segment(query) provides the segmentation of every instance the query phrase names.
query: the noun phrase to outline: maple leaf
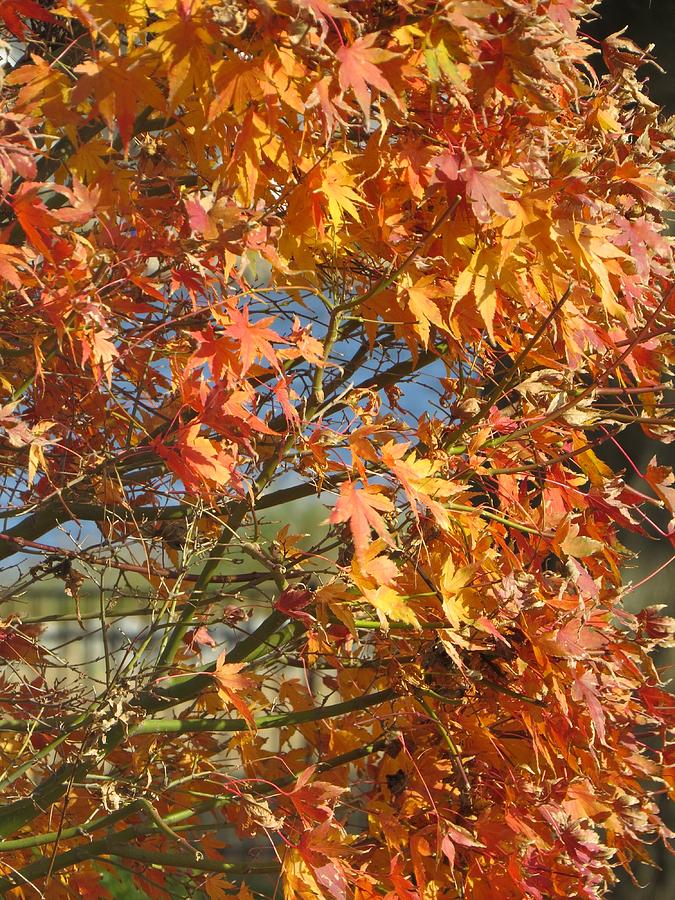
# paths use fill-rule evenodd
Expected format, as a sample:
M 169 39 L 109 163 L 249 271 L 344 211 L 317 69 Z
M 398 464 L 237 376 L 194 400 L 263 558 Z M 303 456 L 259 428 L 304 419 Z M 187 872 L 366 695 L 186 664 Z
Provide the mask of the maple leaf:
M 169 104 L 173 107 L 182 100 L 190 89 L 199 91 L 205 84 L 210 86 L 212 58 L 208 50 L 217 37 L 215 31 L 210 29 L 199 4 L 182 3 L 178 8 L 178 15 L 168 17 L 149 26 L 148 32 L 158 35 L 149 43 L 149 48 L 159 53 L 166 64 L 169 89 Z
M 216 647 L 217 643 L 206 626 L 202 625 L 187 632 L 183 639 L 184 643 L 192 650 L 201 653 L 202 647 Z
M 98 382 L 103 374 L 105 375 L 109 386 L 111 385 L 115 359 L 119 357 L 119 352 L 114 344 L 110 339 L 114 335 L 107 329 L 100 329 L 99 331 L 93 332 L 82 338 L 82 365 L 90 360 Z
M 75 224 L 85 224 L 94 218 L 97 206 L 100 200 L 101 194 L 100 188 L 88 188 L 80 182 L 77 177 L 73 177 L 73 185 L 72 190 L 57 185 L 53 189 L 61 192 L 70 201 L 71 205 L 59 208 L 54 214 L 59 221 Z
M 27 237 L 40 252 L 51 259 L 51 249 L 54 227 L 58 221 L 53 212 L 49 210 L 39 193 L 43 187 L 40 183 L 23 182 L 13 196 L 12 205 L 17 218 Z
M 579 535 L 579 526 L 574 524 L 570 524 L 564 539 L 560 544 L 560 549 L 566 554 L 573 557 L 580 558 L 591 556 L 603 550 L 603 543 L 587 536 Z
M 658 646 L 667 647 L 671 647 L 675 646 L 675 618 L 661 615 L 661 610 L 668 607 L 664 604 L 653 605 L 638 612 L 637 619 L 640 627 L 651 641 Z
M 297 317 L 294 318 L 293 329 L 289 337 L 289 342 L 295 345 L 301 358 L 308 362 L 321 367 L 325 366 L 324 357 L 324 349 L 323 344 L 312 335 L 309 327 L 303 327 Z M 283 354 L 287 357 L 291 354 L 292 350 L 285 350 Z
M 490 223 L 493 211 L 509 219 L 512 215 L 511 209 L 504 199 L 503 194 L 515 194 L 519 192 L 517 187 L 495 169 L 479 169 L 465 153 L 464 163 L 458 173 L 466 184 L 467 193 L 471 201 L 474 214 L 480 223 Z
M 81 103 L 90 95 L 94 97 L 98 113 L 112 130 L 116 121 L 125 153 L 133 136 L 134 124 L 139 106 L 150 104 L 156 109 L 162 109 L 165 105 L 165 100 L 151 76 L 152 66 L 148 57 L 140 59 L 133 54 L 119 56 L 101 51 L 95 59 L 88 59 L 74 68 L 78 78 L 73 88 L 72 99 L 75 104 Z
M 334 900 L 347 900 L 349 883 L 347 870 L 339 858 L 345 853 L 342 830 L 337 828 L 334 822 L 329 819 L 316 827 L 303 832 L 297 847 L 298 851 L 312 872 L 318 884 L 322 886 Z
M 327 146 L 334 129 L 336 121 L 343 125 L 347 124 L 342 114 L 348 115 L 350 111 L 346 103 L 331 93 L 333 79 L 327 76 L 316 82 L 304 106 L 309 110 L 318 105 L 321 109 L 324 121 L 324 139 Z
M 280 372 L 280 363 L 271 342 L 287 343 L 287 340 L 268 327 L 274 321 L 274 317 L 267 317 L 252 323 L 249 317 L 249 307 L 245 306 L 241 311 L 235 307 L 230 307 L 228 313 L 231 324 L 225 328 L 225 335 L 232 338 L 238 343 L 242 369 L 242 375 L 248 371 L 257 357 L 265 357 Z
M 303 611 L 309 606 L 313 599 L 313 595 L 311 591 L 301 588 L 286 588 L 279 596 L 275 602 L 274 607 L 276 610 L 283 613 L 289 617 L 296 619 L 308 628 L 312 627 L 315 621 L 314 617 L 309 613 Z
M 9 245 L 0 243 L 0 276 L 17 289 L 21 287 L 23 283 L 22 277 L 18 267 L 26 263 L 20 251 L 16 248 Z
M 315 18 L 327 25 L 333 19 L 350 18 L 350 14 L 340 6 L 346 1 L 344 0 L 317 0 L 292 0 L 298 7 L 308 10 Z
M 393 59 L 397 54 L 374 46 L 379 36 L 376 31 L 356 40 L 352 44 L 339 47 L 336 55 L 339 62 L 339 81 L 343 90 L 352 88 L 366 121 L 370 119 L 371 86 L 395 99 L 397 95 L 376 64 Z
M 284 853 L 281 872 L 284 890 L 284 900 L 318 900 L 325 896 L 312 871 L 297 848 L 293 847 Z
M 255 721 L 250 707 L 243 698 L 243 694 L 256 687 L 255 681 L 248 676 L 241 674 L 242 670 L 246 668 L 247 662 L 233 663 L 227 663 L 225 651 L 218 656 L 211 676 L 215 682 L 218 694 L 223 700 L 228 701 L 239 711 L 251 729 L 255 729 Z
M 657 226 L 652 222 L 648 221 L 645 217 L 632 221 L 627 220 L 622 215 L 616 218 L 621 230 L 613 237 L 613 242 L 619 246 L 629 246 L 638 273 L 642 279 L 646 279 L 650 270 L 650 262 L 647 248 L 651 248 L 660 254 L 667 257 L 669 252 L 668 243 L 664 236 L 660 234 Z
M 190 332 L 190 336 L 195 340 L 198 345 L 191 358 L 186 368 L 188 373 L 203 362 L 207 362 L 216 381 L 223 379 L 227 372 L 236 369 L 236 364 L 239 358 L 235 346 L 232 341 L 224 339 L 216 334 L 210 325 L 207 330 Z
M 56 22 L 54 15 L 34 0 L 0 0 L 0 18 L 9 32 L 21 40 L 26 38 L 29 28 L 24 20 L 36 20 L 48 23 Z
M 444 293 L 443 289 L 437 285 L 435 276 L 423 276 L 413 283 L 411 277 L 406 273 L 400 282 L 401 288 L 405 290 L 408 306 L 416 321 L 415 327 L 419 334 L 424 346 L 428 347 L 430 332 L 430 325 L 434 324 L 441 329 L 445 329 L 446 325 L 436 300 Z
M 441 849 L 447 859 L 451 869 L 453 869 L 456 855 L 456 846 L 480 849 L 485 849 L 485 845 L 478 841 L 465 829 L 460 826 L 445 823 L 444 828 L 446 833 L 441 843 Z
M 345 213 L 358 221 L 359 215 L 358 204 L 362 205 L 364 201 L 354 189 L 355 179 L 348 171 L 343 162 L 339 159 L 326 168 L 322 176 L 320 191 L 327 203 L 329 214 L 334 224 L 339 226 L 344 220 Z
M 229 483 L 232 479 L 235 460 L 231 455 L 220 449 L 210 440 L 199 435 L 201 427 L 200 423 L 195 423 L 180 431 L 174 446 L 168 446 L 158 439 L 152 443 L 156 451 L 167 463 L 170 469 L 181 479 L 188 490 L 201 488 L 212 485 L 222 487 Z
M 584 671 L 575 678 L 572 686 L 571 695 L 576 701 L 583 700 L 588 708 L 598 738 L 603 745 L 606 739 L 605 716 L 601 701 L 598 694 L 598 687 L 596 678 L 590 671 Z
M 339 498 L 329 518 L 330 524 L 349 523 L 357 555 L 363 558 L 369 545 L 371 530 L 375 531 L 386 544 L 393 546 L 394 542 L 380 513 L 393 513 L 394 507 L 390 499 L 382 493 L 382 488 L 370 485 L 362 489 L 357 487 L 356 482 L 346 481 L 341 486 Z
M 15 401 L 0 407 L 0 427 L 4 431 L 11 446 L 16 447 L 22 447 L 30 444 L 36 437 L 34 431 L 27 426 L 19 417 L 13 415 L 19 401 Z
M 386 547 L 385 542 L 379 539 L 369 545 L 364 555 L 360 557 L 356 557 L 352 560 L 351 575 L 354 582 L 361 589 L 384 585 L 392 586 L 400 574 L 395 562 L 386 555 L 380 555 Z
M 399 621 L 412 626 L 417 629 L 421 628 L 419 620 L 402 595 L 389 586 L 383 585 L 374 590 L 368 589 L 363 590 L 364 597 L 377 611 L 383 631 L 388 631 L 388 620 Z
M 640 492 L 593 454 L 614 435 L 597 418 L 647 431 L 666 447 L 673 302 L 666 222 L 670 147 L 666 126 L 634 73 L 651 55 L 614 34 L 603 44 L 613 72 L 595 79 L 581 25 L 591 0 L 412 0 L 360 3 L 343 0 L 76 0 L 0 0 L 0 28 L 16 45 L 4 75 L 8 101 L 0 112 L 0 433 L 4 521 L 0 557 L 14 557 L 2 596 L 18 595 L 32 578 L 53 577 L 75 598 L 81 578 L 100 569 L 101 600 L 114 618 L 126 579 L 145 579 L 143 634 L 133 641 L 130 677 L 104 692 L 108 629 L 85 630 L 66 664 L 49 654 L 66 622 L 46 621 L 44 643 L 15 617 L 1 626 L 3 754 L 11 760 L 17 793 L 0 812 L 0 838 L 22 837 L 24 847 L 0 871 L 0 894 L 55 888 L 24 838 L 51 832 L 65 797 L 71 836 L 96 819 L 101 798 L 86 787 L 99 769 L 116 775 L 103 793 L 122 835 L 135 821 L 139 803 L 124 807 L 120 784 L 185 832 L 137 832 L 127 854 L 140 862 L 134 882 L 159 898 L 176 875 L 187 896 L 237 894 L 237 889 L 195 867 L 191 809 L 217 805 L 240 835 L 276 832 L 259 865 L 264 871 L 282 848 L 280 889 L 288 900 L 466 897 L 598 897 L 664 828 L 655 802 L 659 784 L 674 788 L 675 757 L 664 742 L 674 707 L 649 654 L 673 641 L 673 623 L 660 608 L 633 614 L 622 607 L 620 528 L 651 532 L 646 503 L 675 515 L 675 484 L 666 466 L 649 463 Z M 289 534 L 294 505 L 336 491 L 327 533 Z M 66 852 L 56 893 L 105 893 L 86 861 Z M 58 533 L 92 516 L 102 538 L 80 553 L 59 547 Z M 206 831 L 196 848 L 220 867 L 235 852 Z M 92 729 L 74 727 L 86 696 L 98 753 L 87 753 Z M 65 733 L 71 759 L 48 750 Z M 64 8 L 46 25 L 35 7 Z M 256 733 L 255 703 L 270 710 Z M 201 651 L 206 665 L 183 665 Z M 238 559 L 245 547 L 260 565 Z
M 389 893 L 385 896 L 385 900 L 420 900 L 420 896 L 410 879 L 406 877 L 404 873 L 400 855 L 396 855 L 391 860 L 390 877 L 395 889 L 394 893 Z
M 226 880 L 225 876 L 220 873 L 215 875 L 209 875 L 205 881 L 204 888 L 209 900 L 232 900 L 233 896 L 231 892 L 234 886 Z
M 657 460 L 654 456 L 648 464 L 644 477 L 646 481 L 670 513 L 675 517 L 675 475 L 669 467 L 657 465 Z
M 440 588 L 443 600 L 443 608 L 449 622 L 455 629 L 459 629 L 462 623 L 468 620 L 469 616 L 462 600 L 462 594 L 475 577 L 475 567 L 472 565 L 456 567 L 452 557 L 448 556 L 443 564 L 440 581 Z
M 382 447 L 382 461 L 403 486 L 414 514 L 418 518 L 417 505 L 421 504 L 429 509 L 440 526 L 444 528 L 449 524 L 448 513 L 439 501 L 448 497 L 462 489 L 459 485 L 455 485 L 437 475 L 438 466 L 428 459 L 418 458 L 415 452 L 408 453 L 410 445 L 406 443 L 396 443 L 392 441 Z
M 285 796 L 290 799 L 298 814 L 306 825 L 326 822 L 333 818 L 334 812 L 332 805 L 335 800 L 345 792 L 345 788 L 322 781 L 310 781 L 316 770 L 316 766 L 309 766 L 298 775 L 295 786 L 292 791 L 285 792 Z

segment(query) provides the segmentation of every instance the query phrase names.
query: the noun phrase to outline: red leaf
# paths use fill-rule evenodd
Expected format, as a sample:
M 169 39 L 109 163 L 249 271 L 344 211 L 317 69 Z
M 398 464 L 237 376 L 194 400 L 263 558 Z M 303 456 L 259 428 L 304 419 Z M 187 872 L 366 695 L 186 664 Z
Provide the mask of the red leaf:
M 572 697 L 578 701 L 583 699 L 588 709 L 595 728 L 595 732 L 601 743 L 605 744 L 605 717 L 602 705 L 598 695 L 598 686 L 595 678 L 590 672 L 586 671 L 577 677 L 572 686 Z
M 44 22 L 52 22 L 57 21 L 53 15 L 35 0 L 0 0 L 0 18 L 9 32 L 19 39 L 24 39 L 29 30 L 22 18 L 38 20 Z
M 153 443 L 156 452 L 166 461 L 168 466 L 181 480 L 187 489 L 199 492 L 204 489 L 209 491 L 212 486 L 221 487 L 229 483 L 232 479 L 236 460 L 234 456 L 217 447 L 215 443 L 199 435 L 201 424 L 195 423 L 180 432 L 174 446 L 167 446 L 158 440 Z
M 314 596 L 312 592 L 308 590 L 300 588 L 289 588 L 281 593 L 274 605 L 275 609 L 280 612 L 303 623 L 307 627 L 311 627 L 315 620 L 313 616 L 308 613 L 302 611 L 312 602 Z
M 271 342 L 280 342 L 287 343 L 286 339 L 267 327 L 270 323 L 274 321 L 273 317 L 267 317 L 256 322 L 250 322 L 248 306 L 245 306 L 241 312 L 235 307 L 230 308 L 228 312 L 232 324 L 225 329 L 225 334 L 233 339 L 238 343 L 242 367 L 241 371 L 244 375 L 258 357 L 265 357 L 276 369 L 280 370 L 279 362 L 275 351 L 272 346 Z
M 315 772 L 316 766 L 309 766 L 298 776 L 295 788 L 286 794 L 293 804 L 297 812 L 305 823 L 312 824 L 325 822 L 333 818 L 334 812 L 330 804 L 338 798 L 346 789 L 326 782 L 316 781 L 310 783 L 310 779 Z
M 201 652 L 201 647 L 216 647 L 216 641 L 209 632 L 206 626 L 202 625 L 187 632 L 183 639 L 185 644 L 191 649 L 196 652 Z

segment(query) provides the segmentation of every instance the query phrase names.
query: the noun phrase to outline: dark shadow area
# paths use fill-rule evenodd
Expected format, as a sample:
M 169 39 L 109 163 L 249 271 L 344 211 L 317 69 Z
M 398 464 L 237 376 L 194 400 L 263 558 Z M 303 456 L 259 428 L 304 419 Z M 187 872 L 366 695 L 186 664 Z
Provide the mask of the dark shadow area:
M 672 116 L 675 110 L 675 0 L 606 0 L 595 9 L 600 17 L 583 25 L 584 33 L 597 41 L 626 27 L 625 36 L 643 48 L 653 43 L 653 54 L 666 73 L 661 73 L 652 65 L 640 70 L 640 76 L 647 79 L 647 92 L 651 99 L 663 107 L 664 116 Z M 628 877 L 623 877 L 611 895 L 622 900 L 639 897 L 643 900 L 668 900 L 675 891 L 675 858 L 661 845 L 654 845 L 652 855 L 657 868 L 641 864 L 634 869 L 640 887 L 635 886 Z M 626 573 L 626 580 L 637 584 L 672 558 L 673 548 L 649 526 L 650 538 L 625 533 L 620 538 L 636 556 Z M 626 600 L 632 610 L 654 604 L 667 604 L 669 615 L 675 615 L 675 563 L 649 580 Z M 667 446 L 649 440 L 639 427 L 630 427 L 620 435 L 621 447 L 642 473 L 651 458 L 657 453 L 661 464 L 672 463 L 673 453 L 666 459 Z M 630 471 L 630 465 L 621 449 L 606 441 L 600 454 L 613 469 Z M 663 812 L 669 827 L 675 831 L 675 808 L 664 796 Z M 664 679 L 668 678 L 668 668 L 673 662 L 672 652 L 656 660 L 659 668 L 665 670 Z M 668 515 L 655 509 L 654 524 L 663 530 L 667 525 Z M 644 484 L 634 472 L 628 479 L 635 488 L 644 490 Z M 597 54 L 592 61 L 601 74 L 605 71 L 601 55 Z M 665 401 L 673 402 L 672 391 Z

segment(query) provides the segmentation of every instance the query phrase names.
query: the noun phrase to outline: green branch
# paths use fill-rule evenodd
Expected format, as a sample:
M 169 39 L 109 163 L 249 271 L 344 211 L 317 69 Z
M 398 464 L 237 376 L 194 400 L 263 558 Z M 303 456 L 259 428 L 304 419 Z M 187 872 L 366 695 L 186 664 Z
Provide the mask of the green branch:
M 361 696 L 335 704 L 290 713 L 272 714 L 259 717 L 254 720 L 255 729 L 279 728 L 332 718 L 394 700 L 399 696 L 393 689 L 387 689 L 372 694 Z M 217 733 L 242 732 L 250 730 L 250 725 L 243 719 L 201 719 L 146 719 L 130 730 L 130 736 L 150 734 Z

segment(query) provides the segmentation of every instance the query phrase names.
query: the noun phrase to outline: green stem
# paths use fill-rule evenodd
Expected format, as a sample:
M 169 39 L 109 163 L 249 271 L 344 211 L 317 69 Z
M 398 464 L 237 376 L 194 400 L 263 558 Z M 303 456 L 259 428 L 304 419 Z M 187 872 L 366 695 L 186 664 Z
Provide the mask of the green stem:
M 5 805 L 0 811 L 0 838 L 13 834 L 26 824 L 48 809 L 55 803 L 67 792 L 71 779 L 76 779 L 86 774 L 88 765 L 84 763 L 63 764 L 54 774 L 36 787 L 30 796 Z
M 102 828 L 107 828 L 131 815 L 141 808 L 138 800 L 133 802 L 103 817 L 95 819 L 80 825 L 62 829 L 60 833 L 55 831 L 7 841 L 0 841 L 0 853 L 14 852 L 18 850 L 31 849 L 36 847 L 53 843 L 59 840 L 66 840 L 86 835 Z
M 272 714 L 259 717 L 254 720 L 255 730 L 278 728 L 333 718 L 394 700 L 399 695 L 392 689 L 386 689 L 375 693 L 361 696 L 338 703 L 290 713 Z M 251 730 L 245 719 L 201 719 L 146 719 L 131 729 L 130 735 L 147 734 L 218 733 L 241 732 Z
M 288 617 L 274 610 L 253 632 L 237 644 L 227 655 L 227 662 L 254 661 L 261 652 L 281 646 L 289 637 L 289 632 L 280 627 Z M 196 697 L 204 690 L 214 683 L 210 675 L 215 669 L 215 663 L 211 663 L 202 672 L 188 677 L 175 677 L 169 680 L 168 684 L 147 694 L 143 699 L 143 705 L 149 711 L 156 711 Z M 295 626 L 288 630 L 295 634 Z
M 63 840 L 67 840 L 92 833 L 103 828 L 107 828 L 139 811 L 142 805 L 140 800 L 135 800 L 126 806 L 107 815 L 80 825 L 63 829 L 60 833 L 55 831 L 8 841 L 0 841 L 0 854 L 19 850 L 30 849 Z M 384 736 L 367 744 L 331 758 L 317 764 L 317 773 L 323 773 L 358 760 L 387 748 L 391 742 L 390 737 Z M 230 802 L 234 795 L 227 792 L 227 796 L 220 794 L 191 809 L 183 809 L 168 815 L 162 821 L 167 826 L 197 816 Z M 292 775 L 279 780 L 276 787 L 283 788 L 294 783 L 296 776 Z M 134 831 L 139 835 L 153 831 L 152 827 Z M 263 795 L 273 792 L 274 788 L 268 786 L 262 791 Z
M 217 860 L 197 859 L 195 855 L 187 853 L 183 854 L 176 853 L 164 854 L 130 846 L 129 842 L 133 839 L 156 830 L 156 824 L 133 826 L 106 838 L 84 844 L 50 858 L 42 858 L 30 864 L 20 871 L 0 880 L 0 891 L 3 895 L 13 887 L 31 883 L 49 872 L 53 873 L 89 860 L 111 855 L 135 859 L 153 864 L 204 871 L 211 871 L 244 873 L 250 871 L 269 871 L 244 864 L 222 862 Z M 193 815 L 194 810 L 187 810 L 186 814 Z M 164 822 L 168 822 L 169 817 L 165 817 Z M 276 871 L 279 866 L 275 866 L 272 871 Z M 181 815 L 181 820 L 187 816 Z
M 211 859 L 199 859 L 194 855 L 187 853 L 164 853 L 153 850 L 146 850 L 133 846 L 126 845 L 120 846 L 114 844 L 108 849 L 99 855 L 108 855 L 135 860 L 151 865 L 189 870 L 243 874 L 250 873 L 273 873 L 279 871 L 279 863 L 270 864 L 229 863 Z

